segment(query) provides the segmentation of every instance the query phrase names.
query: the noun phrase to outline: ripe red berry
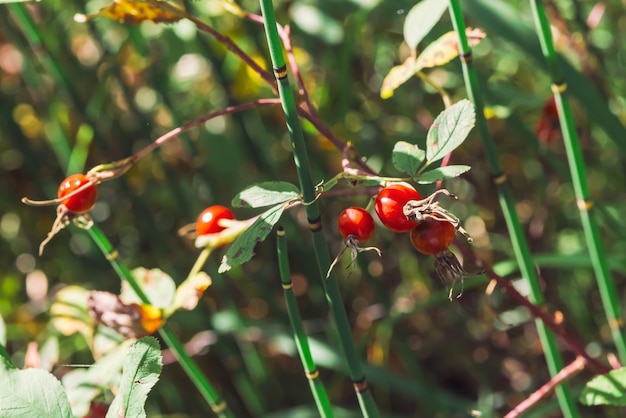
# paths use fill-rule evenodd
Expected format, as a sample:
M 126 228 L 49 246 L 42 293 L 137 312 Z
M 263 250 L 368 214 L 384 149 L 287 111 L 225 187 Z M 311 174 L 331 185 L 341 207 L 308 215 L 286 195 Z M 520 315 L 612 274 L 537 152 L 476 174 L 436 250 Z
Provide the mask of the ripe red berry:
M 403 212 L 403 208 L 408 201 L 413 200 L 422 200 L 421 196 L 412 186 L 407 183 L 393 183 L 382 189 L 376 197 L 374 208 L 381 222 L 389 229 L 395 232 L 406 232 L 416 227 L 417 223 L 412 221 L 405 216 Z
M 196 234 L 199 236 L 216 233 L 223 231 L 225 227 L 219 225 L 218 221 L 222 219 L 227 219 L 231 220 L 235 219 L 233 213 L 226 207 L 218 205 L 207 207 L 199 216 L 196 223 Z
M 541 116 L 535 128 L 535 132 L 539 140 L 545 143 L 550 143 L 556 141 L 562 137 L 556 103 L 553 97 L 552 97 L 547 100 L 542 109 Z
M 97 187 L 93 184 L 80 191 L 80 192 L 65 199 L 63 198 L 91 181 L 83 174 L 74 174 L 69 176 L 59 185 L 58 190 L 57 197 L 62 200 L 60 204 L 64 206 L 69 212 L 78 213 L 84 213 L 92 209 L 97 199 L 98 192 Z
M 366 242 L 373 234 L 375 227 L 374 221 L 370 213 L 364 209 L 359 207 L 350 207 L 341 212 L 338 218 L 338 225 L 339 231 L 344 238 L 348 238 L 348 236 L 352 235 L 360 242 Z
M 438 220 L 431 218 L 427 218 L 411 231 L 410 236 L 411 241 L 414 247 L 420 252 L 427 255 L 437 255 L 443 252 L 449 247 L 453 240 L 455 235 L 456 229 L 449 221 L 443 220 Z

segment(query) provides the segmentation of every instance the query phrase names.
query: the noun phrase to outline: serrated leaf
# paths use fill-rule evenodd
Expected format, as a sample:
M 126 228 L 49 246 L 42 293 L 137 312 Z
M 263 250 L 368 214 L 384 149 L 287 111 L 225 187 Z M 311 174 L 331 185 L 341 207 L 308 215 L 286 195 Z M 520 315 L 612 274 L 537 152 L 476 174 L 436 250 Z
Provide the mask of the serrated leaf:
M 420 54 L 415 62 L 413 71 L 417 72 L 426 68 L 430 68 L 446 64 L 459 55 L 458 38 L 455 31 L 450 31 L 443 35 L 435 41 L 428 45 Z M 470 46 L 475 46 L 485 37 L 485 33 L 479 29 L 466 28 L 466 35 Z
M 0 373 L 0 417 L 23 418 L 46 417 L 65 418 L 71 418 L 72 414 L 69 402 L 61 384 L 53 375 L 41 369 L 27 369 L 23 370 L 16 370 Z
M 580 396 L 580 402 L 586 405 L 603 405 L 626 406 L 626 368 L 623 367 L 619 369 L 613 370 L 606 374 L 597 376 L 587 383 Z
M 238 194 L 232 201 L 232 206 L 239 207 L 258 208 L 270 206 L 290 201 L 296 199 L 300 196 L 300 190 L 294 185 L 287 182 L 263 182 L 249 187 Z
M 430 163 L 440 160 L 455 149 L 465 140 L 475 123 L 475 113 L 474 106 L 468 99 L 463 99 L 440 113 L 435 120 L 429 130 L 427 135 L 426 154 L 427 162 Z
M 159 269 L 148 269 L 141 267 L 133 269 L 132 274 L 150 301 L 152 305 L 158 308 L 165 308 L 171 305 L 174 295 L 176 289 L 176 285 L 173 279 L 166 273 Z M 132 303 L 143 304 L 142 300 L 136 294 L 132 288 L 126 281 L 122 281 L 120 298 L 124 303 L 128 304 Z
M 448 2 L 440 0 L 424 0 L 413 6 L 408 13 L 404 23 L 403 32 L 405 41 L 411 48 L 415 48 L 419 43 L 432 29 L 441 18 L 448 6 Z
M 119 387 L 119 383 L 122 371 L 122 365 L 128 353 L 131 339 L 117 346 L 111 351 L 87 368 L 81 368 L 75 369 L 65 374 L 62 379 L 63 386 L 69 399 L 73 415 L 79 417 L 83 417 L 88 414 L 91 401 L 103 393 L 108 393 L 111 389 Z
M 471 169 L 471 167 L 466 165 L 453 165 L 449 166 L 441 167 L 425 172 L 416 178 L 416 181 L 420 184 L 429 184 L 444 179 L 457 177 Z
M 398 141 L 394 146 L 392 153 L 392 163 L 398 170 L 411 176 L 415 175 L 422 164 L 425 157 L 425 151 L 421 150 L 417 145 L 402 141 Z
M 152 337 L 145 337 L 133 343 L 123 363 L 123 370 L 119 390 L 110 407 L 105 418 L 134 417 L 146 417 L 144 407 L 148 394 L 159 378 L 162 368 L 162 356 L 160 347 L 158 341 Z
M 218 270 L 219 274 L 225 272 L 250 260 L 254 254 L 254 248 L 257 243 L 263 241 L 269 234 L 274 226 L 279 220 L 285 208 L 285 204 L 280 204 L 269 209 L 265 212 L 243 233 L 232 243 L 223 258 Z

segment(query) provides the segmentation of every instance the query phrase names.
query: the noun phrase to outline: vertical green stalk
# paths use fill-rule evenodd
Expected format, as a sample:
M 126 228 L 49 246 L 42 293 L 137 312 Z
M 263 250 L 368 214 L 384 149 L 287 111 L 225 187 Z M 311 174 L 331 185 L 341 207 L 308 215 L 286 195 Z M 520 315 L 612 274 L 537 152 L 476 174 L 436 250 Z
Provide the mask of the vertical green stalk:
M 159 333 L 164 342 L 171 350 L 183 369 L 197 388 L 203 397 L 218 417 L 223 418 L 233 418 L 234 416 L 225 402 L 214 389 L 189 355 L 188 355 L 180 341 L 171 329 L 166 324 L 159 329 Z M 94 225 L 87 231 L 91 237 L 105 256 L 121 279 L 127 281 L 132 288 L 143 303 L 150 304 L 149 299 L 133 276 L 129 268 L 119 259 L 119 255 L 110 242 L 100 229 Z
M 600 238 L 594 210 L 588 187 L 584 160 L 582 154 L 570 104 L 566 95 L 567 85 L 563 77 L 554 47 L 549 23 L 542 2 L 537 0 L 530 0 L 537 33 L 543 54 L 548 63 L 552 84 L 553 95 L 556 103 L 570 170 L 586 240 L 605 312 L 620 361 L 626 364 L 626 341 L 621 329 L 623 320 L 617 291 Z
M 458 39 L 464 78 L 469 98 L 473 101 L 476 108 L 476 119 L 492 178 L 498 190 L 499 200 L 509 231 L 515 255 L 523 277 L 525 277 L 530 289 L 530 300 L 537 305 L 541 305 L 545 303 L 541 289 L 537 272 L 515 208 L 515 203 L 507 181 L 507 178 L 500 165 L 494 141 L 489 131 L 484 113 L 484 104 L 476 73 L 472 63 L 472 52 L 465 33 L 465 25 L 459 0 L 449 0 L 451 17 Z M 535 319 L 536 325 L 551 376 L 555 376 L 563 367 L 563 363 L 554 334 L 548 329 L 542 321 Z M 580 416 L 568 385 L 563 384 L 558 386 L 555 390 L 561 409 L 565 417 L 572 418 Z
M 259 0 L 264 21 L 264 27 L 269 48 L 275 76 L 278 82 L 278 89 L 286 119 L 286 123 L 292 142 L 292 152 L 298 175 L 308 221 L 312 235 L 314 252 L 318 266 L 320 277 L 333 318 L 338 331 L 338 335 L 346 360 L 349 372 L 362 413 L 366 417 L 378 417 L 378 410 L 368 386 L 352 337 L 351 329 L 336 280 L 332 274 L 327 282 L 325 278 L 331 263 L 330 254 L 322 233 L 322 226 L 318 202 L 316 198 L 315 189 L 311 177 L 307 152 L 292 90 L 289 85 L 287 74 L 287 68 L 284 61 L 273 7 L 272 0 Z
M 294 337 L 298 352 L 305 370 L 308 381 L 319 412 L 322 418 L 333 417 L 332 407 L 323 383 L 319 377 L 319 373 L 311 353 L 306 333 L 304 329 L 293 290 L 293 287 L 288 260 L 286 239 L 284 229 L 279 226 L 277 233 L 277 252 L 279 265 L 280 277 L 282 285 L 289 318 L 294 333 Z

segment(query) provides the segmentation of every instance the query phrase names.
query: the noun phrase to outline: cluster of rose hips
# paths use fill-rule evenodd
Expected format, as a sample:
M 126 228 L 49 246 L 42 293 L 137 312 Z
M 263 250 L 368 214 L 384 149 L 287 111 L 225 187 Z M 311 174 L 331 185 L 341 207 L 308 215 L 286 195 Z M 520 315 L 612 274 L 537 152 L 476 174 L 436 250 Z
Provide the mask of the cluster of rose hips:
M 446 285 L 450 284 L 450 299 L 453 291 L 452 287 L 457 280 L 461 280 L 471 275 L 464 271 L 456 257 L 448 249 L 458 231 L 471 240 L 467 233 L 460 225 L 458 218 L 439 206 L 438 202 L 433 198 L 442 193 L 450 195 L 445 188 L 437 191 L 425 199 L 410 185 L 406 183 L 393 183 L 383 188 L 376 196 L 374 209 L 382 224 L 389 229 L 399 233 L 410 232 L 410 240 L 415 249 L 423 254 L 434 256 L 436 273 Z M 340 213 L 338 220 L 339 231 L 346 240 L 344 250 L 348 248 L 352 249 L 353 258 L 360 249 L 357 244 L 363 243 L 370 239 L 374 232 L 375 224 L 372 215 L 364 209 L 359 207 L 349 207 Z M 457 297 L 462 294 L 462 290 Z
M 377 215 L 383 225 L 392 231 L 400 233 L 409 232 L 412 245 L 422 254 L 434 256 L 436 272 L 445 285 L 450 284 L 450 298 L 454 283 L 471 275 L 464 271 L 457 259 L 448 249 L 458 231 L 471 240 L 456 217 L 441 207 L 434 198 L 440 193 L 451 194 L 442 188 L 425 199 L 408 183 L 399 182 L 387 185 L 376 195 L 374 208 Z M 24 199 L 25 203 L 37 205 L 58 204 L 57 217 L 50 232 L 40 247 L 40 255 L 45 245 L 56 234 L 72 221 L 82 228 L 89 228 L 94 223 L 88 213 L 95 204 L 98 193 L 96 185 L 99 179 L 81 174 L 74 174 L 67 177 L 59 186 L 57 193 L 57 199 L 40 202 Z M 238 230 L 244 229 L 248 223 L 236 221 L 234 215 L 227 207 L 216 205 L 209 207 L 202 212 L 195 223 L 181 229 L 181 235 L 196 237 L 196 246 L 218 248 L 232 241 Z M 338 218 L 338 228 L 345 241 L 345 246 L 330 267 L 327 277 L 344 252 L 350 248 L 352 255 L 352 266 L 359 251 L 373 250 L 381 254 L 376 247 L 363 248 L 359 246 L 370 239 L 374 232 L 375 224 L 371 214 L 365 209 L 358 207 L 349 207 L 341 212 Z M 233 229 L 233 234 L 226 230 Z

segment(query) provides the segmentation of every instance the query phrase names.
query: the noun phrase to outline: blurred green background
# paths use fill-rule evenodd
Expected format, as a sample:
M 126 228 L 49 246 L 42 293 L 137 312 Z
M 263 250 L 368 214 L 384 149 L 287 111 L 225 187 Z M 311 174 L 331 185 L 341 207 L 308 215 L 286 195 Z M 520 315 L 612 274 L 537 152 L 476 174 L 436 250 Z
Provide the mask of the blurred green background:
M 20 366 L 28 341 L 42 342 L 55 331 L 48 325 L 49 298 L 61 286 L 71 284 L 118 293 L 120 280 L 84 231 L 70 226 L 51 241 L 40 258 L 36 250 L 52 224 L 55 209 L 24 206 L 20 198 L 50 199 L 65 175 L 128 156 L 171 129 L 218 109 L 273 95 L 270 89 L 236 57 L 190 23 L 125 25 L 102 18 L 76 23 L 75 13 L 96 13 L 107 1 L 46 0 L 39 3 L 0 5 L 0 313 L 7 323 L 9 349 Z M 469 279 L 463 297 L 451 303 L 432 270 L 432 259 L 415 253 L 406 236 L 379 228 L 371 243 L 382 249 L 382 258 L 363 252 L 350 279 L 343 275 L 341 286 L 358 349 L 369 362 L 366 373 L 383 416 L 465 417 L 472 408 L 488 416 L 500 416 L 549 379 L 533 322 L 526 311 L 497 293 L 488 301 L 484 294 L 485 278 Z M 488 36 L 473 52 L 487 102 L 491 128 L 518 204 L 517 208 L 543 278 L 548 309 L 562 311 L 566 326 L 594 354 L 605 355 L 613 349 L 585 248 L 562 142 L 540 143 L 533 132 L 551 89 L 526 1 L 464 0 L 468 26 L 484 29 Z M 175 233 L 211 204 L 228 204 L 236 193 L 252 183 L 270 180 L 297 181 L 280 107 L 264 107 L 211 120 L 146 156 L 123 177 L 101 185 L 93 217 L 131 267 L 159 268 L 182 282 L 199 252 Z M 384 101 L 378 94 L 384 75 L 410 53 L 402 38 L 402 23 L 414 1 L 342 0 L 275 1 L 278 22 L 291 25 L 294 48 L 305 82 L 324 122 L 344 141 L 351 141 L 368 163 L 385 175 L 395 175 L 390 154 L 396 140 L 422 143 L 433 118 L 444 108 L 439 95 L 415 77 Z M 217 274 L 218 253 L 206 267 L 214 282 L 194 312 L 176 314 L 170 322 L 183 341 L 198 340 L 196 359 L 238 416 L 305 417 L 317 414 L 289 332 L 276 261 L 274 239 L 271 235 L 251 262 L 222 276 Z M 606 1 L 603 15 L 596 1 L 546 1 L 558 49 L 564 58 L 593 196 L 596 200 L 606 248 L 623 296 L 626 270 L 625 180 L 626 110 L 626 15 L 621 1 Z M 325 298 L 316 274 L 303 209 L 295 208 L 284 216 L 296 294 L 332 401 L 348 416 L 358 416 L 356 402 L 329 319 Z M 470 173 L 445 185 L 461 199 L 446 203 L 472 234 L 477 253 L 513 281 L 519 278 L 506 228 L 475 132 L 452 157 L 452 163 L 472 165 Z M 148 416 L 209 416 L 209 410 L 177 364 L 169 364 L 148 400 Z M 219 1 L 187 1 L 184 8 L 229 37 L 264 67 L 270 66 L 262 27 L 226 13 Z M 341 170 L 341 152 L 305 123 L 314 181 L 329 179 Z M 325 235 L 334 255 L 343 243 L 334 223 L 338 212 L 350 205 L 366 206 L 368 196 L 326 198 L 322 205 Z M 459 60 L 426 72 L 457 100 L 466 97 Z M 60 364 L 93 361 L 80 337 L 61 340 Z M 529 417 L 560 416 L 554 401 L 547 401 Z M 453 29 L 446 15 L 421 46 Z M 581 408 L 585 417 L 622 416 L 614 410 Z M 585 371 L 571 382 L 577 392 L 591 375 Z M 256 1 L 242 1 L 244 10 L 259 13 Z M 234 210 L 238 218 L 253 216 L 255 211 Z

